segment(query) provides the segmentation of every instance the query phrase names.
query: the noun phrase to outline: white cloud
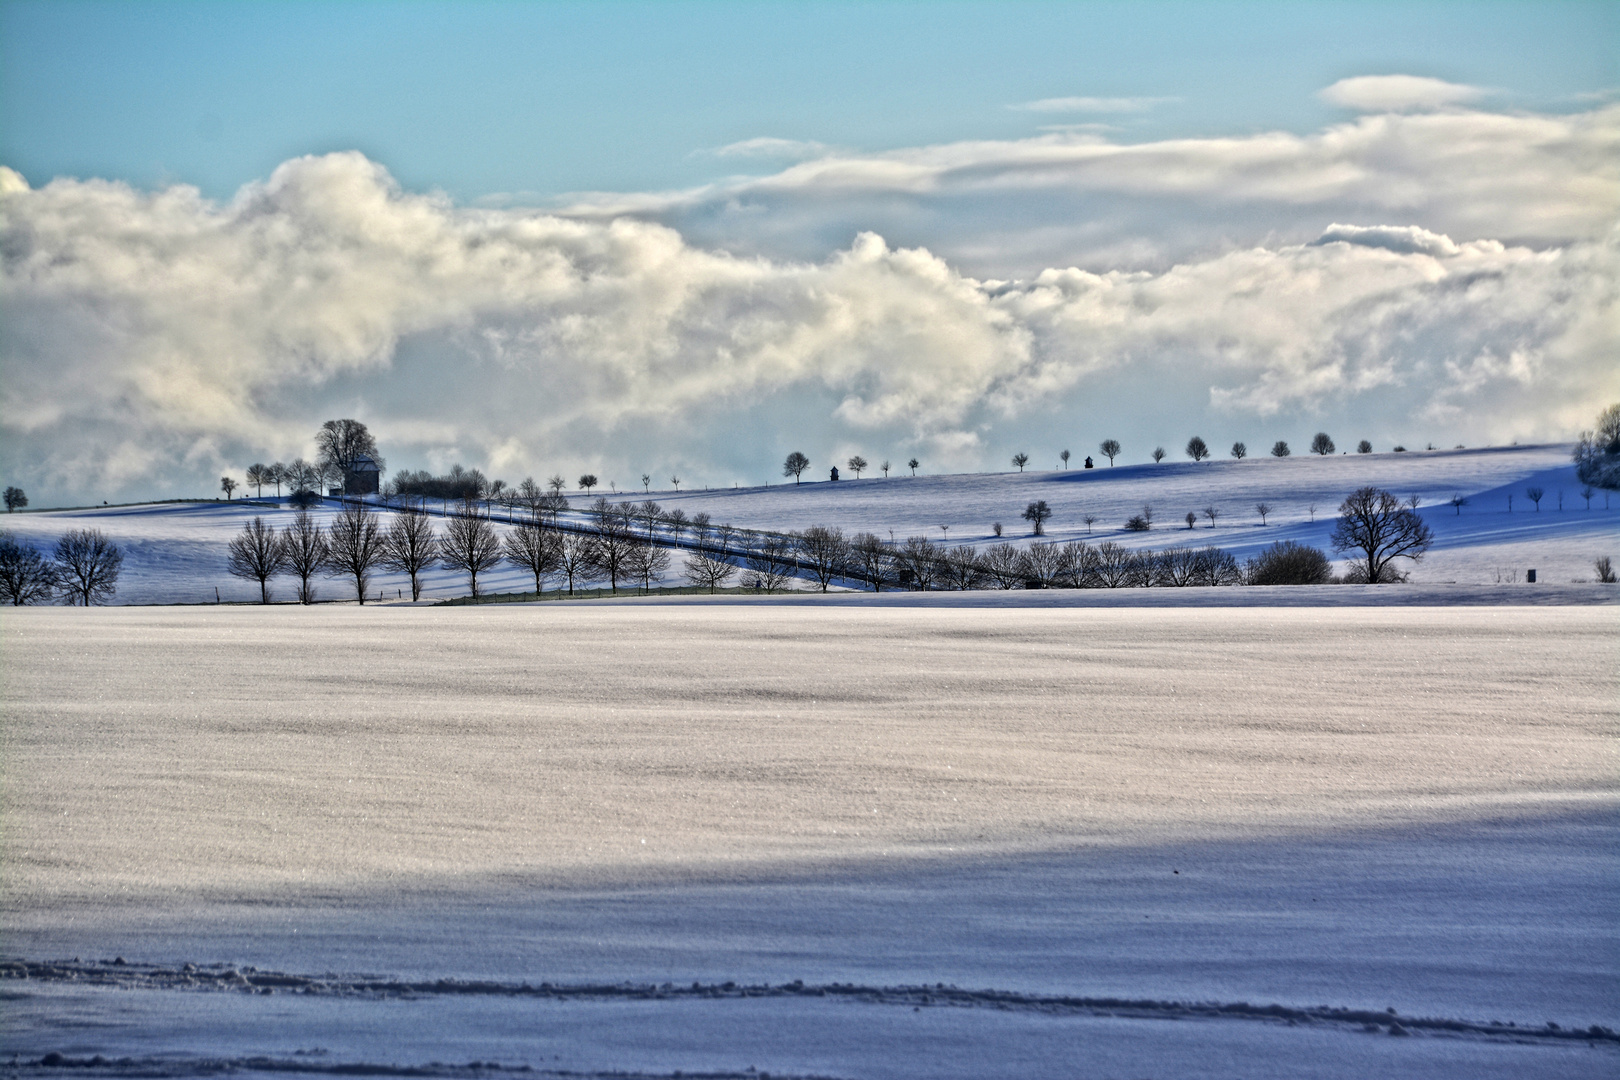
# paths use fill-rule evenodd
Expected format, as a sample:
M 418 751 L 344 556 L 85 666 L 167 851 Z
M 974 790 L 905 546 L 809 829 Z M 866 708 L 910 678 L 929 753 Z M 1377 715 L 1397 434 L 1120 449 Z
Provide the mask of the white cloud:
M 714 156 L 784 160 L 801 160 L 824 156 L 830 148 L 819 142 L 766 137 L 757 137 L 722 146 L 711 151 Z
M 1477 101 L 1487 93 L 1481 88 L 1448 82 L 1435 78 L 1405 75 L 1382 75 L 1345 78 L 1323 89 L 1319 95 L 1329 103 L 1348 109 L 1369 112 L 1383 112 L 1438 109 Z
M 33 191 L 14 171 L 0 170 L 0 423 L 9 477 L 46 501 L 210 490 L 227 468 L 304 453 L 319 421 L 345 414 L 371 422 L 395 467 L 467 461 L 517 477 L 583 468 L 623 479 L 666 461 L 694 482 L 764 481 L 785 450 L 867 446 L 867 457 L 921 454 L 932 470 L 1000 462 L 1005 438 L 1095 441 L 1090 429 L 1152 445 L 1198 426 L 1206 436 L 1299 438 L 1287 425 L 1352 424 L 1369 436 L 1411 442 L 1565 437 L 1620 394 L 1614 355 L 1620 313 L 1620 107 L 1563 116 L 1462 111 L 1368 116 L 1315 133 L 1121 144 L 1093 135 L 961 143 L 866 156 L 832 152 L 765 177 L 682 193 L 603 197 L 560 213 L 476 205 L 401 190 L 381 166 L 353 153 L 294 159 L 222 204 L 183 186 L 145 193 L 117 183 L 60 179 Z
M 1158 105 L 1178 101 L 1176 97 L 1107 97 L 1071 96 L 1050 98 L 1010 105 L 1008 109 L 1036 112 L 1123 113 L 1136 113 L 1149 111 Z

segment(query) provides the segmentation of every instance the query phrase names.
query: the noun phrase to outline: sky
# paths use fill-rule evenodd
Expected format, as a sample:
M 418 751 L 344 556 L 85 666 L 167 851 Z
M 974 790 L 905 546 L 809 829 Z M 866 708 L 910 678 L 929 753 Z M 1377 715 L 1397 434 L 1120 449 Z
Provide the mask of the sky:
M 1619 395 L 1620 9 L 1611 4 L 620 4 L 0 3 L 0 469 L 36 506 L 211 494 L 250 463 L 310 455 L 321 420 L 348 415 L 371 425 L 391 469 L 471 465 L 508 480 L 591 471 L 620 487 L 780 482 L 782 458 L 801 449 L 817 475 L 854 454 L 945 472 L 1008 469 L 1016 451 L 1044 469 L 1116 437 L 1131 462 L 1199 434 L 1220 452 L 1331 433 L 1343 448 L 1568 441 Z

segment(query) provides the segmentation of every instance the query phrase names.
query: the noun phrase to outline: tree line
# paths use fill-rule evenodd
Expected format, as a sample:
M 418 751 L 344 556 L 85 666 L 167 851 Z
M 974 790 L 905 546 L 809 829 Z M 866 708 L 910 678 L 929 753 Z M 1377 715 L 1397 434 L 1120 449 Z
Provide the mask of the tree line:
M 122 550 L 97 528 L 69 530 L 60 537 L 48 556 L 4 530 L 0 530 L 0 602 L 17 606 L 54 602 L 75 605 L 106 604 L 115 594 L 123 560 Z

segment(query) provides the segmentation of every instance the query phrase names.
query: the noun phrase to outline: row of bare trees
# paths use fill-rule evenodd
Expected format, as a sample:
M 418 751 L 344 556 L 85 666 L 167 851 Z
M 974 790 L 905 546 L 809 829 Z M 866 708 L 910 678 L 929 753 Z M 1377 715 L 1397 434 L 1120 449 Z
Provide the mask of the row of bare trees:
M 65 604 L 86 606 L 108 603 L 115 594 L 124 556 L 119 547 L 97 528 L 68 530 L 60 537 L 48 557 L 6 531 L 0 531 L 0 602 L 18 606 L 58 601 Z

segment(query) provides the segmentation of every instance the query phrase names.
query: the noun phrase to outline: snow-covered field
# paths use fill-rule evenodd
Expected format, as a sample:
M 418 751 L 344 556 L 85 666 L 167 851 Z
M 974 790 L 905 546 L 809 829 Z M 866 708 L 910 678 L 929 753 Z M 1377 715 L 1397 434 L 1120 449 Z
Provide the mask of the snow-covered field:
M 24 1061 L 57 1052 L 89 1074 L 421 1070 L 417 1075 L 596 1074 L 889 1077 L 1377 1077 L 1614 1076 L 1620 1045 L 1589 1026 L 1620 1027 L 1615 740 L 1620 664 L 1617 610 L 1568 585 L 1570 603 L 1552 606 L 1054 607 L 1038 592 L 976 605 L 768 602 L 416 607 L 19 609 L 3 614 L 3 953 L 34 966 L 0 966 L 4 1047 Z
M 1436 545 L 1412 571 L 1413 582 L 1487 584 L 1521 581 L 1532 567 L 1543 584 L 1594 580 L 1593 559 L 1604 554 L 1620 564 L 1620 498 L 1599 491 L 1587 506 L 1564 445 L 1469 450 L 1183 462 L 1068 471 L 881 478 L 719 491 L 652 492 L 659 504 L 746 528 L 788 531 L 818 524 L 876 533 L 884 539 L 926 534 L 939 543 L 981 545 L 995 541 L 991 526 L 999 520 L 1008 539 L 1026 542 L 1029 529 L 1018 516 L 1031 501 L 1045 500 L 1055 513 L 1048 527 L 1050 539 L 1113 540 L 1134 547 L 1162 548 L 1172 544 L 1219 545 L 1242 559 L 1278 540 L 1295 540 L 1327 548 L 1335 510 L 1352 489 L 1370 484 L 1421 498 L 1421 511 L 1436 533 Z M 195 603 L 257 600 L 257 585 L 230 577 L 225 570 L 225 544 L 256 513 L 279 525 L 290 516 L 283 503 L 259 502 L 172 504 L 8 515 L 3 526 L 44 548 L 69 527 L 98 527 L 115 539 L 127 554 L 118 603 Z M 425 598 L 440 599 L 467 594 L 466 580 L 446 570 L 430 572 Z M 480 580 L 484 592 L 532 590 L 522 571 L 505 566 Z M 1125 532 L 1122 523 L 1146 504 L 1154 509 L 1155 528 L 1147 533 Z M 402 575 L 379 574 L 376 587 L 388 598 L 410 596 Z M 332 578 L 319 587 L 326 599 L 353 596 L 344 582 Z M 1524 492 L 1533 486 L 1546 491 L 1539 512 Z M 1263 527 L 1253 506 L 1261 501 L 1273 507 Z M 608 493 L 613 500 L 648 497 L 643 493 Z M 1187 512 L 1200 514 L 1196 530 L 1185 527 Z M 283 578 L 279 595 L 291 599 L 292 584 Z M 1448 504 L 1456 494 L 1469 500 L 1460 510 Z M 1218 510 L 1213 528 L 1204 508 Z M 669 583 L 680 575 L 678 558 Z

